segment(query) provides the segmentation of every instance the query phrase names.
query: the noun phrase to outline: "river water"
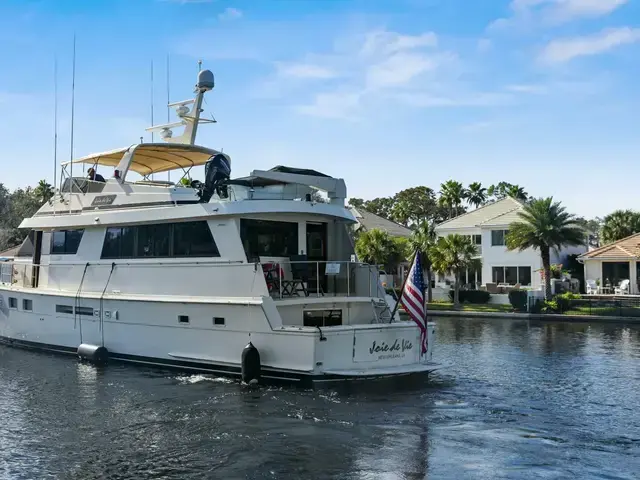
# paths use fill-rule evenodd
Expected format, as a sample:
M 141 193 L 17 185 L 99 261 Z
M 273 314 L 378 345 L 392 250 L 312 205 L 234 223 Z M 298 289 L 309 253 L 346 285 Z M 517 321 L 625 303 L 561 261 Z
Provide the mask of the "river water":
M 500 479 L 504 478 L 549 479 L 640 479 L 640 326 L 556 323 L 438 318 L 436 358 L 450 364 L 427 382 L 409 387 L 384 384 L 369 387 L 313 390 L 271 386 L 252 391 L 226 379 L 118 365 L 97 369 L 71 358 L 0 347 L 0 479 L 192 479 L 207 478 L 232 479 Z

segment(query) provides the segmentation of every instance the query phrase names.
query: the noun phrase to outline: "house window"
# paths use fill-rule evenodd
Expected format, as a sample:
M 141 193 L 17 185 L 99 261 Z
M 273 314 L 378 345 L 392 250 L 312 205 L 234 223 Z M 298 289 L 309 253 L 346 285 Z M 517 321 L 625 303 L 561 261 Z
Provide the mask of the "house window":
M 129 258 L 166 257 L 219 257 L 220 255 L 208 225 L 207 221 L 197 221 L 172 224 L 163 224 L 145 225 L 130 227 L 110 227 L 106 231 L 101 258 L 106 259 Z
M 494 283 L 502 283 L 510 285 L 514 285 L 518 283 L 522 286 L 531 286 L 531 267 L 513 267 L 510 266 L 506 267 L 492 267 L 492 278 Z
M 13 297 L 9 297 L 9 308 L 16 309 L 18 308 L 18 303 L 17 298 Z
M 78 230 L 65 230 L 53 231 L 51 237 L 51 247 L 50 252 L 52 255 L 69 254 L 76 254 L 83 235 L 84 229 Z
M 32 311 L 33 309 L 33 304 L 32 300 L 28 299 L 23 299 L 23 310 L 26 311 Z
M 225 318 L 221 317 L 214 317 L 213 320 L 213 324 L 217 326 L 224 326 L 225 324 Z
M 72 306 L 66 305 L 56 305 L 56 312 L 58 313 L 69 314 L 73 314 L 74 311 Z
M 517 279 L 518 269 L 517 267 L 505 267 L 505 283 L 510 285 L 514 285 L 519 282 L 518 281 Z
M 493 282 L 497 284 L 504 283 L 504 267 L 493 267 L 492 270 L 492 276 Z
M 262 256 L 283 257 L 289 257 L 298 253 L 298 223 L 253 220 L 241 219 L 241 238 L 246 255 L 249 259 Z
M 492 246 L 505 246 L 506 244 L 506 236 L 508 232 L 508 230 L 492 230 L 491 233 L 491 242 Z
M 531 267 L 518 267 L 518 283 L 519 283 L 523 286 L 530 286 L 531 284 L 532 273 L 531 272 Z

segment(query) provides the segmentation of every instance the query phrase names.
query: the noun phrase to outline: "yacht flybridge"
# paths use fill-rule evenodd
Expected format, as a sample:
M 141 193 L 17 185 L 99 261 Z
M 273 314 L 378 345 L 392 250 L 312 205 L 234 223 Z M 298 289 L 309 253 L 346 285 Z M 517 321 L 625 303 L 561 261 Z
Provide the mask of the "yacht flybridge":
M 74 354 L 93 361 L 108 359 L 242 376 L 245 381 L 272 378 L 316 382 L 424 373 L 437 368 L 432 358 L 434 324 L 428 323 L 428 351 L 422 355 L 418 325 L 392 315 L 376 267 L 356 262 L 349 228 L 356 220 L 345 206 L 346 188 L 344 181 L 315 171 L 281 166 L 234 179 L 230 178 L 231 160 L 227 154 L 194 144 L 205 93 L 213 88 L 213 74 L 205 69 L 199 73 L 194 100 L 174 104 L 179 122 L 153 127 L 165 142 L 140 144 L 80 158 L 63 166 L 63 178 L 54 198 L 20 226 L 30 232 L 13 262 L 0 264 L 0 339 L 10 344 Z M 89 165 L 106 178 L 105 182 L 71 176 L 74 165 L 78 172 L 81 164 Z M 187 182 L 159 181 L 159 172 L 180 172 Z M 192 167 L 204 166 L 203 181 L 189 180 Z M 174 137 L 171 129 L 185 127 L 182 135 Z

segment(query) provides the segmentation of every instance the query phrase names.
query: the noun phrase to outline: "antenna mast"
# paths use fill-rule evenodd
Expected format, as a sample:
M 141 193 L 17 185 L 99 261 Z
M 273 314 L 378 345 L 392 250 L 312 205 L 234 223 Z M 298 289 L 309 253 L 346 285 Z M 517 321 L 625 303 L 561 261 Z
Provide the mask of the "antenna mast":
M 57 117 L 58 104 L 57 103 L 58 99 L 57 70 L 57 55 L 54 59 L 54 166 L 53 187 L 55 190 L 57 183 L 57 141 L 58 137 L 57 126 L 58 126 Z
M 73 43 L 73 56 L 72 79 L 72 92 L 71 115 L 71 124 L 70 147 L 70 158 L 71 162 L 70 167 L 70 171 L 69 194 L 70 192 L 69 201 L 69 207 L 71 212 L 72 207 L 71 202 L 71 197 L 73 181 L 73 157 L 74 153 L 73 149 L 74 145 L 74 123 L 75 101 L 75 78 L 76 56 L 76 36 L 74 32 Z
M 170 101 L 170 56 L 171 55 L 167 54 L 166 61 L 166 77 L 167 99 L 167 124 L 171 123 L 170 122 L 170 105 L 169 107 Z M 167 172 L 168 178 L 169 183 L 171 179 L 170 171 Z
M 151 83 L 150 92 L 150 109 L 151 121 L 151 125 L 154 125 L 154 104 L 153 106 L 154 100 L 154 69 L 153 60 L 151 61 L 150 78 Z M 154 133 L 155 132 L 151 131 L 151 142 L 154 143 Z

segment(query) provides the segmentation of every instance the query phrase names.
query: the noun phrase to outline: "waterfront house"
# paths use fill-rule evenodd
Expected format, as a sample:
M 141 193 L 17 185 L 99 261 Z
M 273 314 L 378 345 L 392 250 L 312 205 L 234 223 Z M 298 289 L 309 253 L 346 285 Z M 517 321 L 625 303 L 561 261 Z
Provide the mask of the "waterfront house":
M 629 287 L 626 293 L 639 294 L 640 290 L 638 283 L 640 268 L 640 232 L 633 235 L 585 253 L 578 257 L 579 261 L 584 264 L 585 281 L 593 281 L 597 286 L 598 293 L 613 294 L 624 280 L 629 280 Z
M 527 287 L 536 290 L 542 289 L 542 281 L 541 277 L 542 265 L 540 254 L 537 250 L 529 249 L 521 252 L 516 250 L 508 251 L 505 240 L 510 224 L 520 220 L 518 214 L 524 207 L 520 201 L 507 197 L 453 218 L 438 225 L 435 230 L 439 238 L 452 234 L 468 235 L 477 247 L 478 256 L 481 266 L 469 270 L 463 274 L 461 282 L 469 287 L 476 288 L 486 286 L 489 291 L 495 292 L 494 288 L 499 285 Z M 551 263 L 566 263 L 567 255 L 586 253 L 586 246 L 570 247 L 558 252 L 551 251 Z M 439 276 L 438 284 L 450 283 L 453 279 Z

